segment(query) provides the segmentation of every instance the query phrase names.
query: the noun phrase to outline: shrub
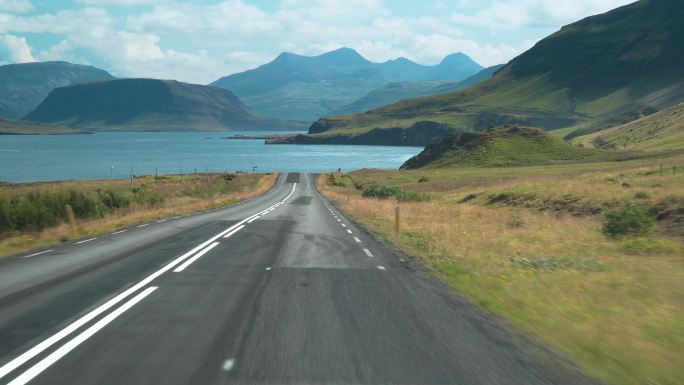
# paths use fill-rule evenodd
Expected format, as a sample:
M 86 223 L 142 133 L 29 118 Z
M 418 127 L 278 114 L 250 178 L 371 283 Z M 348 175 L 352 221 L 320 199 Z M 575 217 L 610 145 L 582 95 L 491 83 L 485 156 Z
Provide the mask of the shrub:
M 526 224 L 525 223 L 523 219 L 520 215 L 519 213 L 512 213 L 507 222 L 507 226 L 511 228 L 518 228 L 522 227 Z
M 352 185 L 352 179 L 346 175 L 335 180 L 335 182 L 333 182 L 333 185 L 339 187 L 347 187 Z
M 430 197 L 428 194 L 411 191 L 403 190 L 399 190 L 395 195 L 396 199 L 401 202 L 427 201 L 429 201 Z
M 132 199 L 128 196 L 121 193 L 110 190 L 104 192 L 98 191 L 99 196 L 101 201 L 106 208 L 110 211 L 122 208 L 128 207 L 131 203 Z
M 429 182 L 429 178 L 426 176 L 421 176 L 418 181 L 418 183 L 424 183 Z
M 644 192 L 637 192 L 636 194 L 635 192 L 634 198 L 637 199 L 643 200 L 644 199 L 649 199 L 650 197 L 650 195 L 648 193 Z
M 655 220 L 645 209 L 628 203 L 621 210 L 611 211 L 606 214 L 606 222 L 603 227 L 603 233 L 607 236 L 613 238 L 629 235 L 647 235 L 651 233 Z
M 362 196 L 365 197 L 381 199 L 386 199 L 394 196 L 400 202 L 422 201 L 426 201 L 430 200 L 430 196 L 428 194 L 405 190 L 398 187 L 388 186 L 373 186 L 366 189 L 362 192 Z
M 637 238 L 624 241 L 620 247 L 623 252 L 634 255 L 658 255 L 671 254 L 677 251 L 677 244 L 671 241 L 648 238 Z
M 362 196 L 372 198 L 385 199 L 389 198 L 393 196 L 400 190 L 398 187 L 382 186 L 372 186 L 367 188 L 362 192 Z

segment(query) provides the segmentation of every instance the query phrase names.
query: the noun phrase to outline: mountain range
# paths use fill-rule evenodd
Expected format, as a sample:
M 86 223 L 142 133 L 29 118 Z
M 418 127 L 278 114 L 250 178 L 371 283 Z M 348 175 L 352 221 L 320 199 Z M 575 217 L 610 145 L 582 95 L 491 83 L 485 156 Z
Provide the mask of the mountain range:
M 400 58 L 382 63 L 374 63 L 366 59 L 353 49 L 341 48 L 324 54 L 312 57 L 283 52 L 274 60 L 255 69 L 220 78 L 211 84 L 229 90 L 235 94 L 256 112 L 269 117 L 292 120 L 313 121 L 322 116 L 332 113 L 362 97 L 374 90 L 393 82 L 422 80 L 429 81 L 446 81 L 455 82 L 468 78 L 484 68 L 461 53 L 446 56 L 439 64 L 432 66 L 421 65 L 404 58 Z
M 83 82 L 114 79 L 114 77 L 106 71 L 95 67 L 56 61 L 50 62 L 0 65 L 0 116 L 11 119 L 21 118 L 41 103 L 50 92 L 55 88 Z
M 447 125 L 456 130 L 482 130 L 492 126 L 514 124 L 543 128 L 547 130 L 562 129 L 568 138 L 583 135 L 645 116 L 684 100 L 684 16 L 684 8 L 679 0 L 642 0 L 606 13 L 590 17 L 569 25 L 539 42 L 532 48 L 514 59 L 498 71 L 492 78 L 467 89 L 442 95 L 406 100 L 362 114 L 326 117 L 313 124 L 309 132 L 315 135 L 306 142 L 316 142 L 316 136 L 329 143 L 338 137 L 340 142 L 348 142 L 348 137 L 379 129 L 409 129 L 418 121 Z
M 301 128 L 300 124 L 261 117 L 255 114 L 234 95 L 229 91 L 219 88 L 167 80 L 147 79 L 116 79 L 112 80 L 79 84 L 54 89 L 38 107 L 23 118 L 24 121 L 96 130 L 156 131 L 161 130 L 209 131 L 214 130 L 289 130 Z
M 335 111 L 336 114 L 348 114 L 368 111 L 368 110 L 397 102 L 402 100 L 447 93 L 470 87 L 480 82 L 491 78 L 496 71 L 503 67 L 503 65 L 496 65 L 484 69 L 477 73 L 461 81 L 457 82 L 431 80 L 423 80 L 396 82 L 390 83 L 378 89 L 372 91 L 353 102 Z

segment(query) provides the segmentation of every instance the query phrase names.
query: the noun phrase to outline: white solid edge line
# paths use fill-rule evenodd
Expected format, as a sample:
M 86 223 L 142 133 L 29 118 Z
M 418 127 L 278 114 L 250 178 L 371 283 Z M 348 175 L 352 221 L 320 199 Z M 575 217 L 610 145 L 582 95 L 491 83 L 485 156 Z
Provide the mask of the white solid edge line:
M 246 226 L 243 225 L 241 225 L 236 228 L 232 230 L 232 231 L 225 235 L 224 234 L 224 238 L 228 238 L 235 234 L 236 233 L 241 230 Z
M 9 383 L 8 385 L 24 385 L 30 381 L 82 343 L 102 329 L 121 315 L 157 289 L 157 287 L 149 287 L 115 310 L 107 315 L 77 336 L 59 348 Z
M 149 276 L 130 288 L 119 294 L 89 313 L 86 314 L 63 329 L 7 363 L 0 368 L 0 378 L 2 378 L 16 369 L 45 350 L 95 318 L 152 281 L 158 277 L 171 269 L 195 253 L 234 229 L 248 220 L 248 217 L 237 224 L 225 230 L 204 242 Z M 296 182 L 291 192 L 285 199 L 286 200 L 295 192 Z
M 48 249 L 50 250 L 47 250 L 35 253 L 21 257 L 19 258 L 23 259 L 32 257 L 47 253 L 55 250 L 51 249 Z
M 369 257 L 373 257 L 373 255 L 370 251 L 369 249 L 364 248 L 363 250 L 365 254 Z
M 89 239 L 84 240 L 77 242 L 73 243 L 75 244 L 80 244 L 92 241 L 98 238 L 91 238 Z
M 187 260 L 182 264 L 175 269 L 173 271 L 177 273 L 181 272 L 198 259 L 207 253 L 219 244 L 219 242 L 215 242 L 210 245 L 204 249 L 199 252 L 191 258 Z
M 122 233 L 128 231 L 126 230 L 122 230 L 118 231 L 111 233 L 111 235 L 114 235 Z
M 361 240 L 357 237 L 353 237 L 354 239 L 357 243 L 361 243 Z

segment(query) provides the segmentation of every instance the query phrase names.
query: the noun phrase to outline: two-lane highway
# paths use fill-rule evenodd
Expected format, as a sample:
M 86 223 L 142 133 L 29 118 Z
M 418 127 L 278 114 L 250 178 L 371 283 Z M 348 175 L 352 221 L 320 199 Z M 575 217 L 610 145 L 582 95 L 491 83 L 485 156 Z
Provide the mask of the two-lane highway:
M 14 384 L 331 384 L 586 384 L 591 383 L 565 364 L 501 328 L 446 287 L 406 267 L 389 252 L 343 216 L 315 190 L 313 176 L 294 173 L 282 175 L 273 190 L 261 197 L 227 209 L 158 221 L 93 239 L 87 239 L 6 259 L 0 265 L 0 383 Z

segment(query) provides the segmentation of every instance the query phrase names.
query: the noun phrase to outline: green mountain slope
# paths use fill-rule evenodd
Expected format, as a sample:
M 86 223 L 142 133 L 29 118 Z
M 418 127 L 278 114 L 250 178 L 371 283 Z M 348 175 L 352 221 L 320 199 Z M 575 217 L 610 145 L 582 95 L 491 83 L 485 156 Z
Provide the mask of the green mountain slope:
M 412 81 L 396 82 L 390 83 L 385 86 L 370 92 L 352 103 L 344 106 L 335 112 L 337 114 L 346 114 L 362 112 L 403 100 L 425 96 L 436 95 L 455 91 L 466 88 L 488 79 L 503 65 L 489 67 L 466 79 L 458 82 L 440 81 Z
M 448 167 L 462 165 L 499 166 L 534 164 L 543 164 L 581 160 L 598 156 L 600 151 L 575 147 L 538 129 L 515 126 L 488 129 L 482 132 L 467 132 L 450 134 L 438 142 L 428 145 L 424 151 L 407 161 L 401 168 L 406 169 L 412 169 L 426 167 Z
M 455 129 L 468 130 L 479 130 L 503 124 L 518 124 L 543 128 L 548 130 L 574 126 L 586 133 L 622 122 L 649 111 L 662 109 L 684 100 L 684 9 L 680 0 L 642 0 L 601 15 L 590 17 L 565 27 L 539 42 L 532 48 L 510 62 L 490 79 L 467 89 L 448 94 L 404 101 L 362 114 L 347 116 L 328 117 L 311 126 L 319 133 L 322 128 L 335 131 L 336 135 L 366 131 L 375 128 L 410 127 L 415 121 L 431 121 L 448 124 Z
M 79 65 L 63 62 L 44 62 L 40 63 L 13 64 L 0 66 L 0 116 L 12 119 L 17 119 L 22 117 L 39 105 L 54 88 L 91 81 L 113 79 L 114 77 L 105 71 L 91 66 Z
M 229 90 L 234 93 L 257 113 L 276 118 L 307 121 L 311 122 L 340 108 L 362 97 L 369 92 L 391 82 L 421 80 L 460 81 L 480 71 L 482 67 L 463 54 L 448 55 L 440 64 L 433 66 L 423 66 L 402 58 L 382 63 L 374 63 L 367 60 L 355 51 L 346 47 L 317 56 L 309 57 L 285 52 L 271 62 L 252 70 L 224 77 L 210 84 Z
M 48 135 L 71 134 L 85 133 L 88 131 L 85 130 L 62 126 L 25 122 L 9 121 L 11 120 L 0 119 L 0 135 Z
M 684 150 L 684 102 L 659 112 L 626 124 L 613 127 L 574 139 L 573 143 L 580 144 L 585 147 L 620 149 L 661 150 Z
M 119 79 L 57 88 L 33 111 L 26 116 L 23 120 L 97 130 L 124 130 L 137 131 L 160 130 L 250 130 L 261 129 L 276 130 L 299 129 L 300 125 L 261 117 L 255 114 L 236 97 L 228 91 L 214 87 L 152 79 Z

